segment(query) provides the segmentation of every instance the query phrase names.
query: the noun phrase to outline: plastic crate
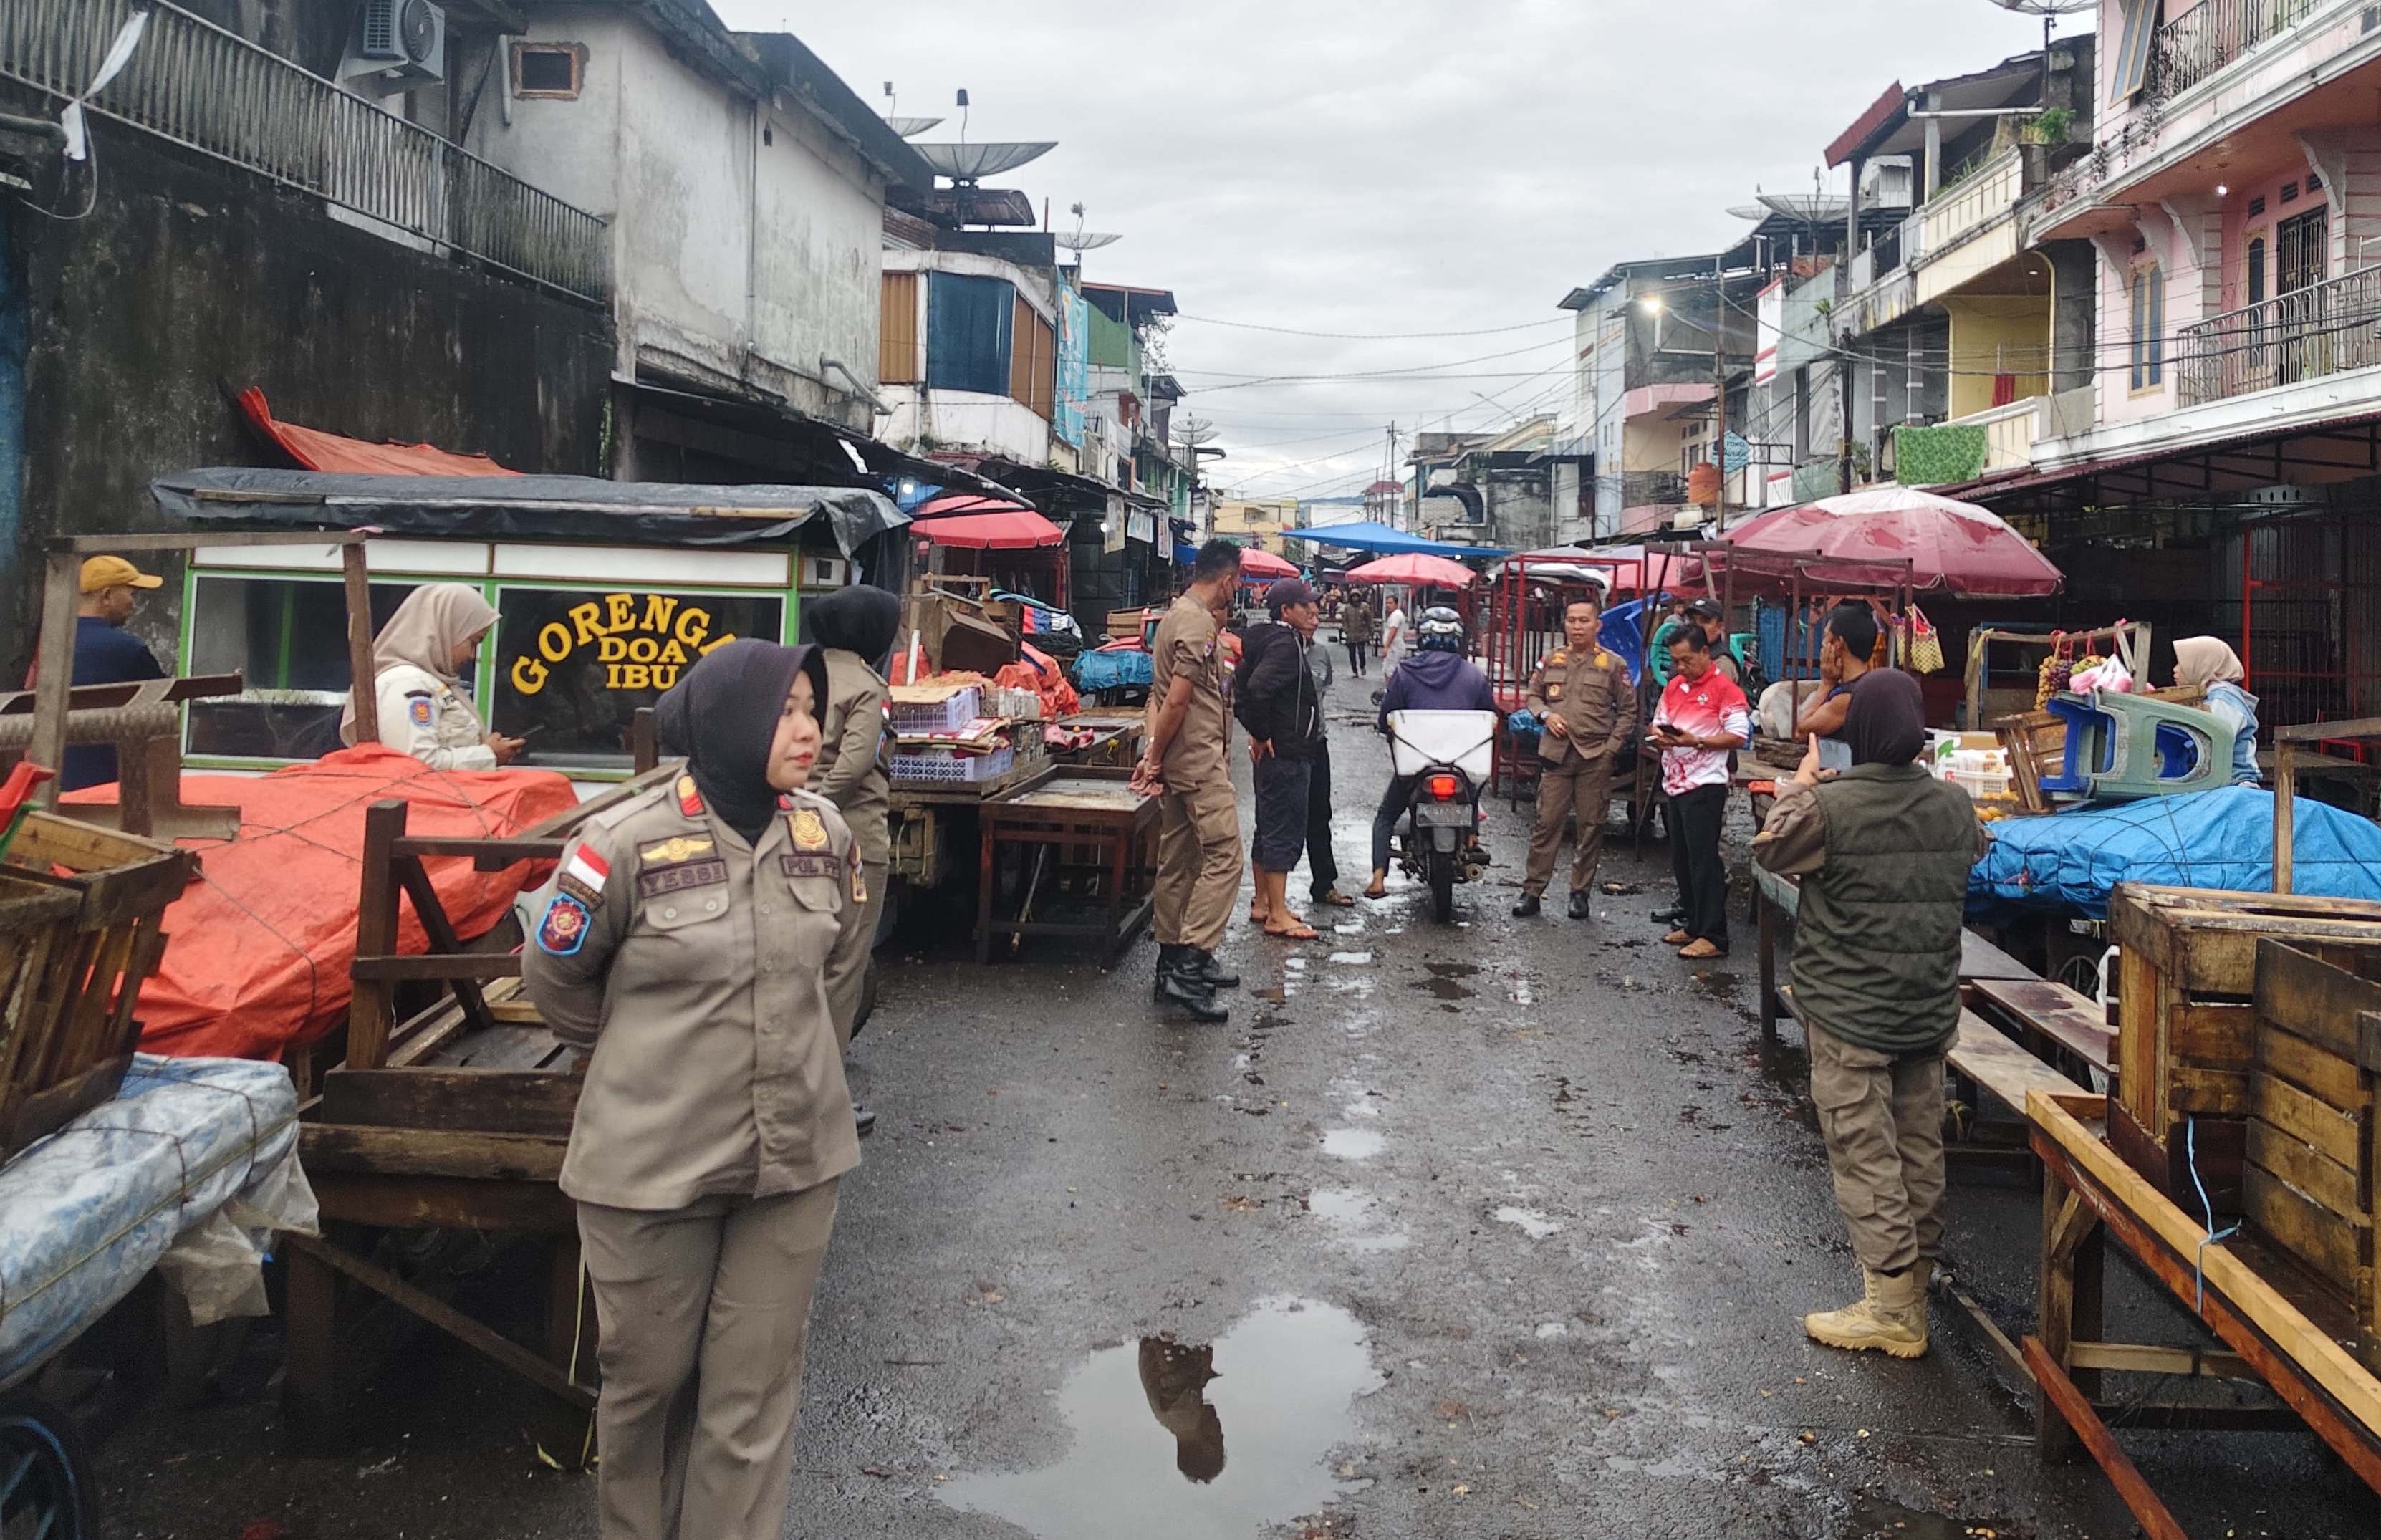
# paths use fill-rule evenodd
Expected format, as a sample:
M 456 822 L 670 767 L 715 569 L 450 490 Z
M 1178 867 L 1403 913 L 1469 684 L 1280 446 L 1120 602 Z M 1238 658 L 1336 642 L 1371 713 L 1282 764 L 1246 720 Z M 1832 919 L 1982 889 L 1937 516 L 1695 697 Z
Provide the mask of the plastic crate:
M 957 691 L 941 702 L 930 703 L 904 703 L 896 698 L 888 706 L 889 726 L 896 734 L 918 735 L 959 731 L 983 714 L 983 691 L 979 686 L 967 686 Z
M 894 781 L 969 784 L 995 780 L 1014 768 L 1015 750 L 1005 747 L 986 754 L 966 754 L 954 750 L 923 750 L 895 754 L 890 776 Z

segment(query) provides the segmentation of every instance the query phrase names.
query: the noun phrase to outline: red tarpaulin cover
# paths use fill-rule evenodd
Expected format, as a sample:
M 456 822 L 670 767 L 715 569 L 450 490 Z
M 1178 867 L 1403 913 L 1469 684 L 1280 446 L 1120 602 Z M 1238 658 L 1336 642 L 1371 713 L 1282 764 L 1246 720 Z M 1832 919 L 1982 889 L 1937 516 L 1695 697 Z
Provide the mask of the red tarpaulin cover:
M 390 475 L 453 476 L 463 477 L 519 474 L 482 456 L 456 454 L 424 444 L 372 443 L 275 421 L 261 389 L 252 386 L 239 393 L 237 403 L 252 426 L 289 455 L 300 468 L 311 471 Z
M 351 997 L 365 812 L 373 801 L 395 798 L 408 802 L 409 836 L 508 837 L 577 804 L 569 780 L 550 771 L 435 772 L 407 755 L 373 743 L 257 777 L 185 775 L 180 792 L 186 803 L 240 806 L 242 829 L 234 842 L 183 841 L 201 854 L 201 873 L 164 915 L 169 942 L 160 968 L 140 993 L 141 1048 L 159 1054 L 273 1058 L 325 1034 L 342 1017 Z M 458 934 L 468 939 L 494 928 L 543 865 L 522 862 L 497 873 L 478 874 L 468 858 L 426 860 L 430 878 Z M 427 938 L 409 904 L 399 903 L 401 953 L 423 953 Z M 115 801 L 113 786 L 65 796 L 62 807 Z
M 1739 575 L 1761 578 L 1775 570 L 1789 573 L 1794 561 L 1816 565 L 1807 574 L 1813 582 L 1890 587 L 1902 581 L 1898 568 L 1862 565 L 1862 560 L 1910 560 L 1910 582 L 1915 592 L 1948 591 L 1956 596 L 2039 597 L 2057 593 L 2064 584 L 2060 571 L 2021 535 L 1984 507 L 1908 487 L 1880 487 L 1758 515 L 1730 529 L 1719 539 L 1747 559 L 1730 565 Z

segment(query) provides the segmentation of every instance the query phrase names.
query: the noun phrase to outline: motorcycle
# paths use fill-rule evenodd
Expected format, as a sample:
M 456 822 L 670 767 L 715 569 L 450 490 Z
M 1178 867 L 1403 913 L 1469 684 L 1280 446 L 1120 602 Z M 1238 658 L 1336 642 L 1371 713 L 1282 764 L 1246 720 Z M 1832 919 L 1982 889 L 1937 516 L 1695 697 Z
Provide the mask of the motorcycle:
M 1391 714 L 1389 724 L 1394 774 L 1410 778 L 1406 821 L 1398 848 L 1398 863 L 1408 875 L 1430 887 L 1435 919 L 1443 923 L 1452 921 L 1454 886 L 1479 880 L 1489 861 L 1477 840 L 1479 790 L 1488 777 L 1497 718 L 1494 713 L 1461 711 L 1403 711 Z

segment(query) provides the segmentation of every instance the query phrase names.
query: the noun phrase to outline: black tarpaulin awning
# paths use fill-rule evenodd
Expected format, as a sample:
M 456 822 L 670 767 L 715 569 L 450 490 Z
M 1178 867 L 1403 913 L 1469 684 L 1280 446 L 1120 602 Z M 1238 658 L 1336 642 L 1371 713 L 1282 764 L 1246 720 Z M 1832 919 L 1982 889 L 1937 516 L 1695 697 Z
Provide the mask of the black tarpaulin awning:
M 206 468 L 158 478 L 150 486 L 160 511 L 180 520 L 338 529 L 372 527 L 394 536 L 498 540 L 540 539 L 667 545 L 737 545 L 786 541 L 815 518 L 828 519 L 838 548 L 848 556 L 870 539 L 909 522 L 891 499 L 868 488 L 628 483 L 573 476 L 403 477 L 245 468 Z

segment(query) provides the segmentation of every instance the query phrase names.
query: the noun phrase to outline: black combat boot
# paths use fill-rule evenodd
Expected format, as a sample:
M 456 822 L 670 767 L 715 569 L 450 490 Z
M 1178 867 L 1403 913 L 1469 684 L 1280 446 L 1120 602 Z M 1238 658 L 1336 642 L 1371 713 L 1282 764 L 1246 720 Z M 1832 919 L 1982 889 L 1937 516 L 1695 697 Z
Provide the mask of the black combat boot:
M 1215 1001 L 1214 990 L 1196 975 L 1198 951 L 1187 947 L 1162 947 L 1154 994 L 1158 1002 L 1178 1006 L 1201 1022 L 1221 1022 L 1228 1018 L 1228 1010 Z
M 1225 971 L 1212 951 L 1186 948 L 1191 955 L 1185 966 L 1186 973 L 1206 985 L 1211 990 L 1238 988 L 1241 982 L 1238 974 Z
M 1592 905 L 1590 896 L 1586 889 L 1574 889 L 1569 896 L 1568 913 L 1569 918 L 1575 920 L 1590 919 L 1592 915 Z
M 1515 903 L 1510 911 L 1513 917 L 1523 919 L 1532 918 L 1540 914 L 1542 907 L 1541 900 L 1537 895 L 1524 892 L 1519 900 Z

